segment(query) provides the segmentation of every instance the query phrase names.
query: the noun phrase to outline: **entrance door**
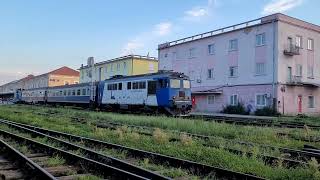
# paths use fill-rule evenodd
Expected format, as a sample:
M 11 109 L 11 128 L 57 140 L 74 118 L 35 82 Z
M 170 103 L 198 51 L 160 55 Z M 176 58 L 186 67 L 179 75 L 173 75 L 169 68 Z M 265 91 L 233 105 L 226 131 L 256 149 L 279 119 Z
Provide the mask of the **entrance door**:
M 298 112 L 301 113 L 302 113 L 302 97 L 300 94 L 298 97 Z

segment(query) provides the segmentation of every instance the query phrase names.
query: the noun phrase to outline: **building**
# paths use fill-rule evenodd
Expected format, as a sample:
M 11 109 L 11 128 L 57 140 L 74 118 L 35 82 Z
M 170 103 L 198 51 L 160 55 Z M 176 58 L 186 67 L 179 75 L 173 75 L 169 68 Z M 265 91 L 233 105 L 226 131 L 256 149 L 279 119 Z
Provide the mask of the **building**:
M 104 80 L 116 75 L 122 75 L 126 76 L 142 74 L 158 72 L 158 60 L 154 57 L 134 55 L 128 55 L 130 56 L 125 56 L 113 59 L 108 60 L 94 64 L 94 62 L 92 57 L 88 59 L 88 62 L 86 66 L 81 65 L 80 69 L 80 81 L 81 83 Z M 90 65 L 95 64 L 92 66 Z
M 29 75 L 26 77 L 19 80 L 8 83 L 1 86 L 0 87 L 0 95 L 4 94 L 13 96 L 14 92 L 18 89 L 28 89 L 45 87 L 49 87 L 65 85 L 70 84 L 75 84 L 79 83 L 79 72 L 65 66 L 50 72 L 40 75 L 37 76 Z
M 195 111 L 206 112 L 219 112 L 227 105 L 234 105 L 240 102 L 252 112 L 259 108 L 267 106 L 276 108 L 280 113 L 289 115 L 302 114 L 320 114 L 320 26 L 278 13 L 250 21 L 201 34 L 166 43 L 159 45 L 159 70 L 172 70 L 184 73 L 190 77 L 192 81 L 192 90 L 195 106 Z

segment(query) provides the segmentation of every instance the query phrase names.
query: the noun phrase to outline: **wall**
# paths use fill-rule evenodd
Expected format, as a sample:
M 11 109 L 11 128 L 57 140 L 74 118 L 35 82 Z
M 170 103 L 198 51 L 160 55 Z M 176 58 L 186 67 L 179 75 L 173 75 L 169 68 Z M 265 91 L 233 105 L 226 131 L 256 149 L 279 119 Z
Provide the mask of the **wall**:
M 209 89 L 212 87 L 224 85 L 235 85 L 258 84 L 265 84 L 272 83 L 273 77 L 273 25 L 269 23 L 267 24 L 261 25 L 222 34 L 211 37 L 177 45 L 164 49 L 159 49 L 159 65 L 160 69 L 171 70 L 182 72 L 191 77 L 193 90 Z M 256 39 L 256 34 L 266 33 L 266 45 L 258 47 L 255 45 Z M 266 73 L 263 75 L 256 75 L 255 71 L 257 62 L 264 62 L 266 65 Z M 229 51 L 229 40 L 233 39 L 238 39 L 238 51 Z M 234 78 L 229 77 L 229 66 L 238 66 L 238 77 Z M 207 79 L 207 71 L 210 67 L 214 69 L 214 79 Z M 215 51 L 213 55 L 208 54 L 208 45 L 213 43 L 215 46 Z M 195 57 L 189 57 L 188 54 L 190 48 L 196 48 L 196 53 Z
M 57 75 L 51 74 L 48 76 L 49 80 L 48 85 L 49 87 L 58 86 L 62 86 L 68 84 L 75 84 L 79 83 L 79 77 L 77 76 L 73 76 Z
M 148 60 L 138 59 L 134 58 L 133 61 L 133 71 L 132 75 L 144 74 L 149 73 L 153 73 L 158 72 L 158 61 L 154 61 Z

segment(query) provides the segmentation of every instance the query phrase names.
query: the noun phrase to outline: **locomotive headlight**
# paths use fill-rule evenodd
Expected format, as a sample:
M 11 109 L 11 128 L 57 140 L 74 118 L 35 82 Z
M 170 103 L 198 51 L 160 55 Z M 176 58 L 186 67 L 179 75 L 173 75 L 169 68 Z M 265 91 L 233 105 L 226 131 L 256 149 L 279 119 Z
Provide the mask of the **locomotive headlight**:
M 172 99 L 175 99 L 175 96 L 172 96 Z

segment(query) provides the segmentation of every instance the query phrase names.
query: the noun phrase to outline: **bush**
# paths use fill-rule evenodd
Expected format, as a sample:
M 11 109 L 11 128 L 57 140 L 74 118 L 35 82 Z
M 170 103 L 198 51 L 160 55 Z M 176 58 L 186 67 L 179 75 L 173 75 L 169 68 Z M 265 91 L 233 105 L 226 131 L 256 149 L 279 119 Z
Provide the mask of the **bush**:
M 238 103 L 238 105 L 230 105 L 223 107 L 222 113 L 231 114 L 238 114 L 247 115 L 249 114 L 245 109 L 244 105 L 242 103 Z
M 276 116 L 280 115 L 276 110 L 270 107 L 263 107 L 265 108 L 258 109 L 255 111 L 255 115 L 260 116 Z

